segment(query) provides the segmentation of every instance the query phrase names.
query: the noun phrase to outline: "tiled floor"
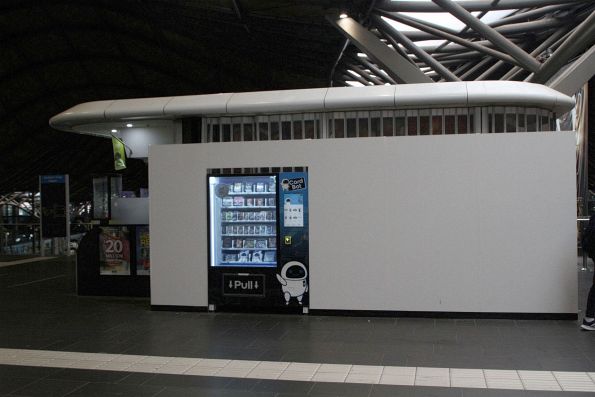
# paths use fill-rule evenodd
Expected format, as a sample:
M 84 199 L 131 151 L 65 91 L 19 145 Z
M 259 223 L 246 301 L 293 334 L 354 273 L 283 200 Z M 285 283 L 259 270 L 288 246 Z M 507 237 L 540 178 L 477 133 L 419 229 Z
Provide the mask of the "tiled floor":
M 74 292 L 74 273 L 72 263 L 53 260 L 0 268 L 0 349 L 0 390 L 0 395 L 27 396 L 188 396 L 192 395 L 259 396 L 562 396 L 595 394 L 577 390 L 591 387 L 595 370 L 595 333 L 580 332 L 575 321 L 455 320 L 451 319 L 379 318 L 151 312 L 146 299 L 80 298 Z M 592 273 L 581 272 L 581 306 Z

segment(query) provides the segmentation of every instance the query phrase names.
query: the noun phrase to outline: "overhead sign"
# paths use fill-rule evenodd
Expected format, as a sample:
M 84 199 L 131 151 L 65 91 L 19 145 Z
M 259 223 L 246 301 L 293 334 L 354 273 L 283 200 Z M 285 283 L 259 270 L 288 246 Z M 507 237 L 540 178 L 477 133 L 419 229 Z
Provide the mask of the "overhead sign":
M 257 274 L 223 274 L 223 294 L 230 296 L 265 296 L 265 275 Z
M 68 235 L 69 214 L 68 208 L 69 198 L 69 180 L 68 175 L 45 175 L 40 177 L 41 215 L 42 238 L 65 237 Z

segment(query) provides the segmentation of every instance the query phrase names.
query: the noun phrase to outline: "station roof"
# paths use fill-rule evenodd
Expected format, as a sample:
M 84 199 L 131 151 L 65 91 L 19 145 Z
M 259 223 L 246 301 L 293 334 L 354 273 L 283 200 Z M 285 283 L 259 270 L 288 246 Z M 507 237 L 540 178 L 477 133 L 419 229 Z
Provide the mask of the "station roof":
M 37 189 L 37 175 L 44 173 L 70 173 L 74 194 L 89 197 L 90 174 L 112 171 L 111 146 L 95 137 L 55 131 L 48 124 L 49 118 L 81 103 L 105 100 L 211 94 L 221 92 L 263 91 L 338 86 L 395 84 L 411 78 L 388 67 L 392 65 L 357 35 L 347 40 L 359 26 L 386 48 L 375 48 L 385 55 L 387 49 L 401 57 L 414 77 L 426 82 L 455 80 L 449 73 L 464 81 L 494 79 L 526 80 L 541 83 L 566 69 L 572 63 L 592 54 L 595 0 L 456 0 L 415 1 L 363 0 L 336 1 L 326 0 L 208 0 L 191 2 L 183 0 L 149 0 L 42 2 L 31 0 L 4 0 L 0 6 L 0 35 L 2 42 L 0 70 L 0 192 Z M 131 161 L 123 177 L 130 190 L 146 184 L 146 167 L 140 162 Z M 489 26 L 470 28 L 452 9 L 454 2 Z M 493 42 L 493 30 L 516 47 L 501 48 L 503 42 Z M 413 48 L 408 41 L 424 51 L 430 58 Z M 544 72 L 536 73 L 537 67 L 548 65 Z

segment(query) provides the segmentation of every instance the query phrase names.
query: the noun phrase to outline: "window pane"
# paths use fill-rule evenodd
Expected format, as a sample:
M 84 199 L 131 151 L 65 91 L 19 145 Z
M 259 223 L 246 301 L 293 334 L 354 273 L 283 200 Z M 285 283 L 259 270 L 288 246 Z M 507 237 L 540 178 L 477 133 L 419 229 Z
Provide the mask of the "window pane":
M 340 118 L 342 119 L 335 119 L 334 122 L 334 130 L 335 138 L 343 138 L 344 136 L 344 119 Z
M 302 139 L 302 122 L 300 121 L 294 121 L 293 124 L 294 135 L 294 139 Z
M 220 126 L 217 124 L 213 125 L 212 126 L 212 142 L 220 142 Z
M 455 132 L 455 116 L 453 115 L 446 115 L 444 116 L 445 128 L 445 134 L 454 134 Z
M 369 122 L 368 118 L 360 118 L 358 122 L 359 124 L 359 136 L 362 137 L 368 137 L 369 135 Z
M 305 138 L 308 139 L 314 139 L 315 135 L 314 134 L 314 121 L 312 120 L 306 120 L 305 123 Z
M 393 134 L 393 118 L 391 117 L 384 117 L 383 120 L 383 136 L 392 136 Z M 402 123 L 404 129 L 404 118 L 401 118 Z M 398 129 L 398 125 L 397 123 L 397 127 Z
M 264 141 L 265 141 L 269 140 L 268 131 L 268 123 L 266 123 L 262 122 L 261 124 L 260 122 L 258 126 L 259 130 L 259 140 Z
M 458 114 L 457 119 L 458 134 L 466 134 L 468 133 L 467 124 L 467 116 L 465 115 L 459 115 Z
M 242 141 L 241 130 L 241 124 L 234 124 L 233 127 L 233 141 Z
M 289 121 L 284 121 L 281 123 L 282 129 L 282 139 L 285 140 L 290 140 L 291 138 L 291 122 Z
M 526 131 L 525 122 L 525 115 L 524 111 L 520 112 L 519 112 L 517 116 L 517 131 L 520 132 L 524 132 Z
M 244 124 L 244 141 L 253 141 L 253 125 L 251 124 Z
M 527 117 L 527 131 L 530 132 L 536 132 L 537 130 L 537 119 L 535 114 L 528 114 Z
M 395 117 L 395 134 L 398 136 L 402 136 L 406 135 L 406 130 L 405 117 Z
M 506 115 L 506 132 L 516 132 L 516 114 L 512 114 L 508 113 Z
M 231 134 L 230 129 L 231 131 L 231 126 L 228 124 L 223 124 L 222 127 L 223 142 L 229 142 L 231 139 Z
M 376 117 L 375 117 L 371 119 L 371 127 L 370 136 L 379 136 L 381 135 L 380 130 L 380 118 Z
M 549 124 L 549 120 L 548 116 L 541 116 L 541 131 L 550 131 Z
M 347 137 L 352 138 L 357 136 L 356 125 L 356 119 L 354 118 L 349 118 L 346 120 L 347 126 Z
M 417 135 L 417 117 L 413 116 L 408 116 L 407 119 L 407 129 L 408 135 Z
M 429 127 L 430 120 L 429 116 L 420 116 L 419 119 L 420 122 L 419 127 L 419 131 L 420 135 L 428 135 L 430 126 Z
M 501 113 L 497 113 L 494 115 L 495 125 L 495 131 L 496 133 L 500 133 L 504 132 L 504 115 Z
M 432 117 L 432 135 L 437 135 L 442 134 L 442 116 L 439 116 L 435 115 L 433 116 Z
M 276 121 L 271 121 L 270 125 L 271 135 L 271 140 L 279 140 L 279 123 Z

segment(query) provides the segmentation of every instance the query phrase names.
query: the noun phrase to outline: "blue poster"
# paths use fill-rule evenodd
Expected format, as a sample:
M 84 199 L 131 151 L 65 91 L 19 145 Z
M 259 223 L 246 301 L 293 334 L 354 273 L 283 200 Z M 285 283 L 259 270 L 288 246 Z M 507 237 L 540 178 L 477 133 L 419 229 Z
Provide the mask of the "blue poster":
M 280 173 L 279 178 L 280 188 L 279 190 L 280 234 L 279 260 L 277 270 L 277 280 L 279 281 L 285 305 L 308 306 L 309 272 L 308 249 L 308 189 L 307 172 L 293 172 L 291 173 Z

